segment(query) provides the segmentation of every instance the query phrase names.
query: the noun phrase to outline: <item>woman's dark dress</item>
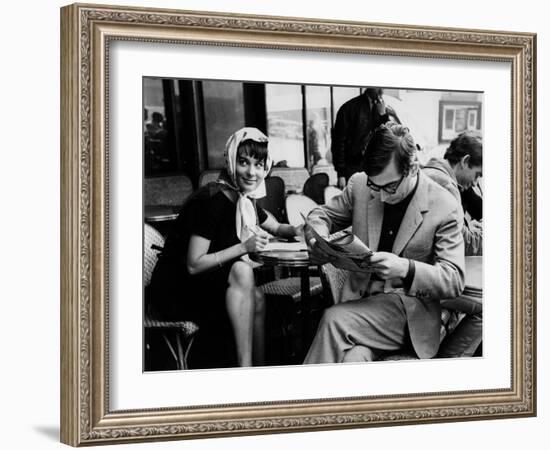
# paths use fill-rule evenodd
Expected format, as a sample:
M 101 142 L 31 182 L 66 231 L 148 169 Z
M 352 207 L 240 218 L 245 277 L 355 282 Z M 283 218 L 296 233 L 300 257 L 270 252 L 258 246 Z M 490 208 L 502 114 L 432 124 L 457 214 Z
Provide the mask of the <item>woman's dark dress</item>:
M 209 254 L 220 251 L 239 243 L 235 226 L 236 203 L 229 199 L 217 184 L 210 184 L 200 189 L 184 204 L 173 229 L 166 239 L 165 245 L 155 268 L 147 294 L 153 315 L 164 320 L 191 320 L 199 326 L 199 330 L 195 338 L 189 354 L 188 361 L 190 368 L 234 367 L 237 363 L 234 336 L 225 305 L 225 297 L 230 269 L 235 260 L 225 263 L 221 267 L 193 276 L 188 273 L 186 265 L 187 252 L 190 236 L 194 234 L 210 240 Z M 263 209 L 257 207 L 258 223 L 263 223 L 268 217 Z

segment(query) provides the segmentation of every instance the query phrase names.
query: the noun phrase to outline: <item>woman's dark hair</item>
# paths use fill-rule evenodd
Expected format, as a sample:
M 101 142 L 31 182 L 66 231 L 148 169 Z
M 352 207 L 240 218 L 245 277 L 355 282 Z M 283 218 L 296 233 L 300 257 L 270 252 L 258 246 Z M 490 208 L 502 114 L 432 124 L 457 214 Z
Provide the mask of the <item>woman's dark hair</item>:
M 452 140 L 443 157 L 453 166 L 457 164 L 464 156 L 469 155 L 470 157 L 469 166 L 482 166 L 482 139 L 479 133 L 471 131 L 465 131 Z
M 402 175 L 407 175 L 409 172 L 415 159 L 416 145 L 407 127 L 393 122 L 388 122 L 375 129 L 372 136 L 367 145 L 363 162 L 364 171 L 370 176 L 375 176 L 381 173 L 388 165 L 394 157 L 399 171 Z
M 267 159 L 268 153 L 268 142 L 258 142 L 252 139 L 248 139 L 241 142 L 238 147 L 237 156 L 247 156 L 252 157 L 261 162 L 265 163 Z

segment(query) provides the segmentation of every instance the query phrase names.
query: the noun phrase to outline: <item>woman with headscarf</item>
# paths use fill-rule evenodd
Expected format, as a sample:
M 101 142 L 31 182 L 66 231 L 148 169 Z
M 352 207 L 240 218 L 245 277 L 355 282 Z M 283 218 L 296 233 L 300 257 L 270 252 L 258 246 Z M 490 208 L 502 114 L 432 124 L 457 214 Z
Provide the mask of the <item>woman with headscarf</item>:
M 263 250 L 268 241 L 267 235 L 263 230 L 282 237 L 294 237 L 297 231 L 290 225 L 280 223 L 255 203 L 255 199 L 265 197 L 265 178 L 273 164 L 268 153 L 268 138 L 256 128 L 243 128 L 232 135 L 227 142 L 225 152 L 226 167 L 218 180 L 199 189 L 185 202 L 156 265 L 148 293 L 154 300 L 154 310 L 159 318 L 169 320 L 192 320 L 200 326 L 190 351 L 189 364 L 191 368 L 221 367 L 262 365 L 264 361 L 264 333 L 265 313 L 264 296 L 255 284 L 253 266 L 247 254 Z

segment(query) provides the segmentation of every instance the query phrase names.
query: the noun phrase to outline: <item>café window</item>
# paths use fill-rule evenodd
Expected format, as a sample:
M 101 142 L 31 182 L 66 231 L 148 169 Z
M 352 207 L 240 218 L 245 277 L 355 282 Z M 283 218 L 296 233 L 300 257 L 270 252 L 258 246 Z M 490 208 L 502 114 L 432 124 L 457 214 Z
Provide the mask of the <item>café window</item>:
M 218 170 L 224 167 L 224 153 L 226 141 L 232 133 L 244 126 L 256 127 L 267 134 L 270 140 L 270 152 L 276 166 L 294 168 L 306 168 L 312 172 L 317 168 L 331 166 L 331 130 L 338 110 L 342 104 L 361 93 L 357 88 L 229 81 L 143 78 L 144 120 L 144 162 L 145 176 L 150 177 L 181 174 L 187 175 L 196 186 L 201 173 L 207 170 Z
M 331 91 L 330 87 L 322 86 L 305 86 L 305 98 L 307 125 L 307 142 L 308 167 L 312 167 L 316 165 L 327 165 L 331 157 L 330 153 L 332 117 L 331 112 Z
M 143 82 L 144 116 L 144 165 L 146 174 L 151 174 L 174 171 L 175 169 L 174 153 L 171 147 L 168 128 L 165 92 L 170 81 L 154 78 L 144 78 Z
M 267 121 L 267 130 L 270 141 L 270 152 L 275 165 L 282 167 L 305 167 L 303 117 L 303 108 L 302 85 L 275 84 L 265 84 L 265 97 Z
M 224 152 L 226 142 L 230 135 L 245 125 L 245 121 L 243 83 L 227 81 L 203 81 L 202 86 L 204 113 L 204 119 L 206 139 L 206 155 L 207 165 L 209 169 L 220 169 L 224 167 Z

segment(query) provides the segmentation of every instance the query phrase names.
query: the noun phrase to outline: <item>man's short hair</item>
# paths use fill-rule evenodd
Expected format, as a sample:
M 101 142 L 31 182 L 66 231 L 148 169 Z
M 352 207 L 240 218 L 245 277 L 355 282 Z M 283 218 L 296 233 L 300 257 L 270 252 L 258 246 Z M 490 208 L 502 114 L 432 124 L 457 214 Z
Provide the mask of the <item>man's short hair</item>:
M 416 145 L 407 127 L 393 122 L 388 122 L 375 129 L 371 138 L 368 143 L 365 153 L 363 164 L 364 171 L 370 176 L 375 176 L 381 173 L 388 165 L 394 157 L 399 174 L 405 175 L 408 174 L 416 158 Z
M 466 131 L 459 134 L 456 138 L 452 140 L 444 155 L 444 159 L 448 160 L 452 166 L 456 165 L 464 156 L 469 155 L 470 159 L 469 166 L 482 166 L 482 140 L 481 136 L 478 132 L 470 131 Z
M 365 91 L 366 95 L 370 98 L 372 99 L 376 99 L 379 96 L 383 95 L 383 89 L 378 87 L 367 87 Z

